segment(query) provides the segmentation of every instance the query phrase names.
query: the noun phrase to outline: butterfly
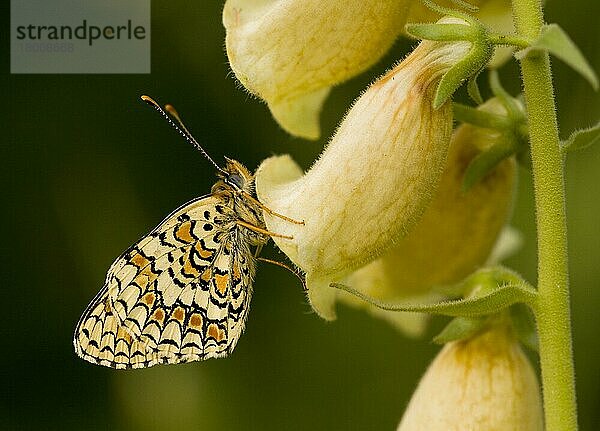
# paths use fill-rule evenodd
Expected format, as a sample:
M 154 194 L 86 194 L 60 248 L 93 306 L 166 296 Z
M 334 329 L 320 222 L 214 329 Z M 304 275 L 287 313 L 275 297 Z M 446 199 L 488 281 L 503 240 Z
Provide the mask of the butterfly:
M 289 237 L 266 231 L 263 211 L 294 223 L 303 224 L 272 211 L 260 203 L 254 193 L 254 177 L 247 168 L 235 160 L 227 158 L 223 169 L 210 158 L 189 132 L 172 106 L 167 105 L 164 110 L 150 97 L 142 96 L 143 100 L 155 108 L 216 167 L 218 180 L 211 189 L 211 193 L 188 202 L 170 214 L 153 230 L 128 249 L 110 266 L 103 286 L 85 310 L 76 327 L 73 342 L 77 355 L 92 363 L 118 369 L 144 368 L 159 364 L 173 364 L 224 357 L 233 351 L 244 329 L 249 309 L 258 252 L 271 236 Z M 173 122 L 165 110 L 178 121 L 179 126 Z

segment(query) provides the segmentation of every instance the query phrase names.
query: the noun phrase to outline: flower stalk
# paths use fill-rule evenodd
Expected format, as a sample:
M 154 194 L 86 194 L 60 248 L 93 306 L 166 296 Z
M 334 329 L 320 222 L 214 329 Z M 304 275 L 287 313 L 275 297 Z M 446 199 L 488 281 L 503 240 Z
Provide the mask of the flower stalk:
M 555 107 L 551 72 L 548 52 L 531 52 L 520 61 L 528 118 L 535 195 L 538 253 L 538 302 L 535 311 L 538 329 L 546 430 L 577 430 L 577 420 L 569 300 L 566 222 L 563 158 L 561 153 Z M 526 38 L 535 39 L 541 31 L 543 23 L 543 12 L 540 0 L 513 0 L 512 4 L 515 23 L 518 33 Z

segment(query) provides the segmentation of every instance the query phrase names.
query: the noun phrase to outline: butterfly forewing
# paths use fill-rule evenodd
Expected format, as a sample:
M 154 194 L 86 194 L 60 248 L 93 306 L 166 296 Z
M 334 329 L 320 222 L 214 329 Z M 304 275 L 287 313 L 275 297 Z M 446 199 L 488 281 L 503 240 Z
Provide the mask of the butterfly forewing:
M 183 206 L 168 217 L 154 230 L 139 241 L 115 261 L 108 272 L 105 285 L 85 311 L 77 326 L 74 339 L 76 352 L 83 358 L 93 363 L 118 368 L 136 368 L 147 367 L 160 363 L 178 363 L 224 356 L 233 350 L 243 330 L 251 296 L 254 271 L 254 259 L 250 245 L 235 223 L 237 216 L 234 210 L 234 201 L 220 196 L 210 195 L 195 200 Z

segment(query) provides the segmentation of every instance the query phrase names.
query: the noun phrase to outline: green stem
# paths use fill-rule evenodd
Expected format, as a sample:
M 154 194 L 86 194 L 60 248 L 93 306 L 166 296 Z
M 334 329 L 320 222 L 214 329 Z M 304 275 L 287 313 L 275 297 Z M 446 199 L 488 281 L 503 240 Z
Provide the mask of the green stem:
M 522 37 L 517 35 L 513 35 L 497 34 L 492 33 L 489 36 L 490 41 L 494 44 L 501 45 L 508 45 L 517 47 L 522 49 L 526 48 L 530 45 L 530 41 Z
M 469 106 L 460 104 L 455 102 L 453 105 L 453 111 L 455 120 L 475 125 L 482 128 L 489 128 L 503 131 L 511 127 L 512 123 L 507 117 L 474 108 Z
M 548 53 L 531 52 L 521 60 L 521 67 L 528 117 L 535 196 L 538 249 L 538 302 L 535 308 L 539 339 L 546 429 L 550 431 L 577 430 L 577 417 L 571 332 L 568 278 L 566 222 L 563 158 L 561 153 L 555 109 L 552 80 Z M 542 0 L 512 0 L 513 14 L 518 33 L 532 40 L 537 37 L 543 24 Z

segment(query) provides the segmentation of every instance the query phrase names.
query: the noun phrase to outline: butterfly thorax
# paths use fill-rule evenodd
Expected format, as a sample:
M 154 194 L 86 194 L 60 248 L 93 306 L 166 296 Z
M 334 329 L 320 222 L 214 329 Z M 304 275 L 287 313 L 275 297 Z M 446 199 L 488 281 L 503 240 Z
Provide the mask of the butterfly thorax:
M 219 180 L 213 186 L 211 190 L 212 194 L 223 199 L 234 213 L 236 218 L 251 225 L 264 230 L 266 228 L 261 208 L 257 203 L 254 187 L 254 177 L 246 167 L 237 161 L 232 159 L 226 159 L 227 163 L 223 170 L 218 173 Z M 243 227 L 238 231 L 250 245 L 262 245 L 268 242 L 269 237 L 259 232 Z

